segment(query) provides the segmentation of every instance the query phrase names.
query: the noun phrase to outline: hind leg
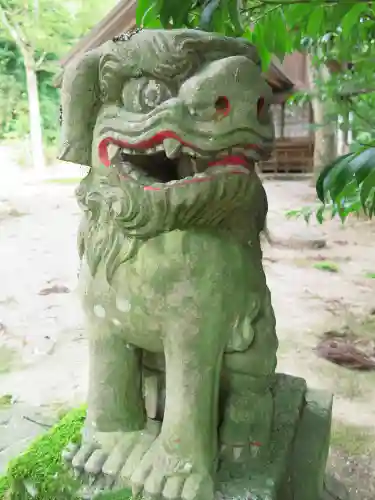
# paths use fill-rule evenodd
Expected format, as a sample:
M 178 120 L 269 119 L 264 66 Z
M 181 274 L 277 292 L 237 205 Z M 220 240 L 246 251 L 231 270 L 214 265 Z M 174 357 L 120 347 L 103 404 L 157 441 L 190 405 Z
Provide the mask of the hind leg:
M 227 353 L 224 357 L 224 370 L 223 374 L 227 395 L 225 402 L 224 416 L 220 431 L 220 437 L 222 448 L 222 454 L 232 460 L 241 460 L 241 455 L 257 455 L 268 449 L 273 417 L 274 404 L 271 391 L 276 365 L 276 353 L 278 345 L 275 329 L 275 319 L 269 290 L 267 289 L 260 312 L 252 325 L 255 333 L 252 345 L 244 352 Z

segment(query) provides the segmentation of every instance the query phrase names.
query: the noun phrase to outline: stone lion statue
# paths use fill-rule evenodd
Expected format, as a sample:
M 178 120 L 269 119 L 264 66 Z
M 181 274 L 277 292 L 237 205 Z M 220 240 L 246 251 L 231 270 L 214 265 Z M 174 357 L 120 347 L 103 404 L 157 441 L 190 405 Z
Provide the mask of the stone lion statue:
M 89 483 L 95 491 L 131 487 L 134 495 L 161 500 L 213 500 L 216 491 L 228 498 L 224 485 L 235 484 L 240 498 L 279 499 L 280 488 L 289 478 L 284 468 L 305 392 L 305 382 L 299 379 L 287 382 L 275 376 L 277 343 L 274 314 L 263 268 L 259 236 L 264 227 L 267 211 L 267 197 L 253 164 L 270 153 L 273 142 L 273 127 L 270 112 L 273 92 L 261 73 L 259 58 L 253 46 L 242 39 L 232 39 L 195 30 L 140 30 L 108 42 L 78 59 L 65 72 L 62 91 L 63 160 L 92 167 L 76 192 L 83 214 L 78 241 L 81 260 L 80 287 L 89 340 L 89 387 L 87 416 L 81 444 L 70 446 L 63 454 L 78 473 L 89 475 Z M 288 425 L 275 417 L 292 412 Z

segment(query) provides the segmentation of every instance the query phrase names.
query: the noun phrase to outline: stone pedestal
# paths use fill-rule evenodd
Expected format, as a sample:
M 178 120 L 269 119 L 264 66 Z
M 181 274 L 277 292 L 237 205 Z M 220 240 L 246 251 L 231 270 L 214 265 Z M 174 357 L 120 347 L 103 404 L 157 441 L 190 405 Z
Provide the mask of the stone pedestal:
M 271 442 L 271 447 L 263 458 L 255 453 L 250 461 L 229 464 L 223 463 L 218 472 L 218 498 L 228 500 L 233 498 L 244 500 L 323 500 L 324 476 L 329 447 L 332 406 L 332 397 L 322 392 L 306 389 L 306 382 L 302 379 L 285 375 L 278 375 L 274 389 L 275 411 Z

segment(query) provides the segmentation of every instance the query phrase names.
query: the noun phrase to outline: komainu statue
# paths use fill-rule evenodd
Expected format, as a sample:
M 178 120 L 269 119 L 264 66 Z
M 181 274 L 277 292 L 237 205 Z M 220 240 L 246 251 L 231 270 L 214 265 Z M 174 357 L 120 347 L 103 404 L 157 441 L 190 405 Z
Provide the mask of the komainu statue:
M 262 74 L 256 49 L 245 41 L 193 30 L 141 30 L 119 37 L 84 55 L 65 71 L 62 93 L 63 160 L 89 166 L 91 170 L 76 192 L 83 214 L 78 240 L 81 259 L 80 288 L 89 336 L 89 382 L 88 411 L 80 445 L 70 445 L 63 455 L 93 492 L 131 488 L 134 495 L 157 500 L 212 500 L 217 497 L 259 500 L 321 500 L 330 433 L 331 397 L 308 390 L 303 379 L 275 373 L 277 342 L 274 314 L 263 268 L 260 239 L 267 213 L 267 196 L 253 165 L 271 152 L 273 143 L 273 127 L 270 112 L 273 94 Z

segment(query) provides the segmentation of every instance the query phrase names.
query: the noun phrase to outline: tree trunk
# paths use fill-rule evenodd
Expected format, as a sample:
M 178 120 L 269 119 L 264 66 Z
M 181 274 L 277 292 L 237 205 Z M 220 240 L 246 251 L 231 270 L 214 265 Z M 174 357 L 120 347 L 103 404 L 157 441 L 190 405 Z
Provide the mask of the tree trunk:
M 33 166 L 37 172 L 42 172 L 45 168 L 45 161 L 43 145 L 42 124 L 39 101 L 38 82 L 34 61 L 31 61 L 29 56 L 24 55 L 24 61 L 26 76 L 28 98 L 29 110 L 29 118 L 30 138 Z
M 324 166 L 333 161 L 336 157 L 337 146 L 336 145 L 336 123 L 327 121 L 325 109 L 325 104 L 316 97 L 313 97 L 311 102 L 314 116 L 314 124 L 317 128 L 315 129 L 314 152 L 313 166 L 314 170 L 314 179 L 318 177 L 321 170 Z M 327 81 L 329 78 L 329 70 L 323 65 L 319 68 L 314 67 L 311 60 L 311 56 L 307 57 L 308 68 L 309 86 L 311 91 L 314 92 L 315 86 L 314 82 L 318 79 Z
M 20 25 L 13 21 L 10 14 L 6 10 L 0 2 L 0 23 L 6 28 L 21 52 L 25 68 L 29 108 L 29 117 L 31 146 L 33 163 L 34 169 L 39 172 L 43 171 L 45 166 L 45 160 L 43 148 L 42 130 L 42 126 L 39 102 L 38 82 L 37 78 L 36 67 L 33 54 L 35 52 L 29 50 L 29 45 L 25 42 L 25 38 Z

